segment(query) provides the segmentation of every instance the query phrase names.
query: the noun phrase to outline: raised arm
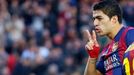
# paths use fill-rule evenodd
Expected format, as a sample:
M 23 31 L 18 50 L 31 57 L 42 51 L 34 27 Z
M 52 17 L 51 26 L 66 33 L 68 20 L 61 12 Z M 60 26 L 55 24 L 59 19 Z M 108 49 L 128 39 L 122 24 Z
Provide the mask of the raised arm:
M 95 31 L 92 31 L 92 36 L 88 30 L 85 30 L 85 34 L 87 38 L 88 41 L 86 45 L 85 46 L 86 49 L 89 55 L 89 56 L 85 70 L 84 75 L 102 75 L 96 68 L 96 62 L 99 54 L 100 48 L 100 47 L 96 38 L 96 34 Z

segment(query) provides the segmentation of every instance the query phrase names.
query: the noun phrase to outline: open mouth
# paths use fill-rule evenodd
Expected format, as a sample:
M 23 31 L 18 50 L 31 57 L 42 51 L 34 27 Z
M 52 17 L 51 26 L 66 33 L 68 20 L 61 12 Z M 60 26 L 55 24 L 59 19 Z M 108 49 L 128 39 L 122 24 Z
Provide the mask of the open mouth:
M 102 31 L 97 27 L 96 26 L 95 30 L 98 34 L 99 33 Z

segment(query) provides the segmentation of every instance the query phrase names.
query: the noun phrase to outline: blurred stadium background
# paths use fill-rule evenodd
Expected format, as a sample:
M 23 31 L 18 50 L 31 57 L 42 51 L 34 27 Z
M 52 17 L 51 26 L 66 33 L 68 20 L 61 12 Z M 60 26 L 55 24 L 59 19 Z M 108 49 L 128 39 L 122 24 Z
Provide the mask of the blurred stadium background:
M 93 30 L 92 15 L 91 8 L 94 2 L 99 1 L 100 0 L 0 0 L 0 75 L 83 75 L 83 73 L 88 55 L 84 49 L 85 41 L 84 36 L 85 35 L 81 32 L 86 29 Z M 121 0 L 117 2 L 119 2 L 122 8 L 123 12 L 123 24 L 127 26 L 133 26 L 134 24 L 134 1 L 132 0 Z M 99 42 L 103 47 L 108 41 L 109 40 L 105 37 L 98 37 L 99 41 Z

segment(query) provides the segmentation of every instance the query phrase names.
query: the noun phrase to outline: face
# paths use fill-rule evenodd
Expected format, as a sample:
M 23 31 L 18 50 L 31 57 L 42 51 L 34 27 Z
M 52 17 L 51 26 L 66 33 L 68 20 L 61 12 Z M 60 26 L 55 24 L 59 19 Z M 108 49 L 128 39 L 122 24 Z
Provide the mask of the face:
M 112 27 L 113 29 L 112 24 L 110 18 L 100 10 L 97 10 L 93 11 L 93 19 L 96 33 L 99 35 L 103 36 L 104 35 L 108 35 L 111 31 Z

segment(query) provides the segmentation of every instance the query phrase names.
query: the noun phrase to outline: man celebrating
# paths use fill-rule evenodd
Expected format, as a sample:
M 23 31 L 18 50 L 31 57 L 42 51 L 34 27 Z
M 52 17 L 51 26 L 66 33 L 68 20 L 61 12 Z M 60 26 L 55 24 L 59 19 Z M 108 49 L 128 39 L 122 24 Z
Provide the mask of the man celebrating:
M 130 52 L 132 52 L 134 53 L 133 51 L 134 49 L 134 43 L 133 45 L 134 39 L 134 28 L 130 27 L 126 27 L 122 25 L 122 13 L 120 7 L 116 1 L 112 0 L 104 0 L 98 3 L 93 6 L 93 15 L 94 23 L 95 31 L 94 30 L 93 29 L 92 34 L 87 30 L 85 32 L 86 36 L 87 34 L 88 41 L 85 47 L 89 55 L 89 59 L 88 59 L 86 68 L 85 69 L 84 75 L 121 75 L 132 75 L 134 72 L 134 67 L 132 67 L 134 62 L 130 59 L 134 58 L 134 54 L 132 57 L 132 53 L 130 55 Z M 103 36 L 105 35 L 111 39 L 111 42 L 103 49 L 101 53 L 100 52 L 100 46 L 96 39 L 96 33 L 98 34 L 98 35 Z

